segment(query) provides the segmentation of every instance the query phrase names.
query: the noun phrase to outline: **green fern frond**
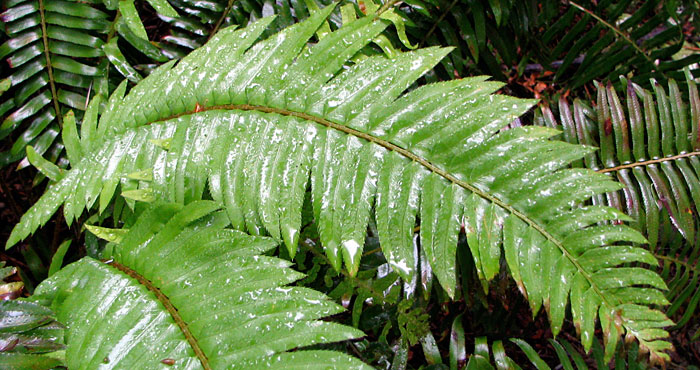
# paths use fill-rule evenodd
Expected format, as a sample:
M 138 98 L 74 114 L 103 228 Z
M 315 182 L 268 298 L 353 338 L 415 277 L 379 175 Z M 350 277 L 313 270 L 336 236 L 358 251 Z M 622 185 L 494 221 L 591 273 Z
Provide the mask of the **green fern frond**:
M 162 38 L 160 45 L 169 58 L 180 59 L 215 35 L 220 29 L 236 25 L 243 27 L 265 16 L 275 15 L 275 19 L 261 35 L 261 38 L 266 38 L 281 30 L 307 18 L 321 8 L 333 3 L 329 0 L 311 0 L 297 1 L 283 0 L 274 2 L 257 0 L 247 0 L 220 2 L 173 0 L 173 4 L 183 16 L 176 18 L 160 15 L 160 19 L 170 26 L 169 33 Z M 366 10 L 361 11 L 358 2 L 349 2 L 327 19 L 327 23 L 318 30 L 321 35 L 341 27 L 344 22 L 376 13 L 380 6 L 369 1 L 362 2 Z M 406 37 L 404 20 L 390 9 L 382 12 L 382 18 L 392 21 L 396 25 L 398 36 L 388 33 L 386 34 L 410 47 L 410 43 Z M 381 35 L 374 41 L 385 51 L 394 52 L 395 48 L 385 35 Z
M 669 78 L 682 78 L 682 68 L 700 61 L 700 55 L 690 55 L 677 60 L 676 55 L 682 48 L 685 40 L 681 18 L 685 16 L 672 6 L 663 6 L 665 2 L 658 0 L 634 2 L 630 8 L 630 2 L 619 2 L 611 1 L 598 3 L 585 1 L 579 3 L 571 2 L 565 18 L 572 13 L 584 15 L 569 30 L 565 37 L 567 42 L 560 42 L 552 52 L 555 57 L 559 57 L 558 53 L 565 52 L 564 60 L 556 75 L 556 79 L 561 81 L 574 60 L 583 52 L 583 60 L 573 70 L 570 87 L 576 88 L 594 79 L 611 79 L 634 71 L 634 79 L 639 83 L 644 83 L 653 77 L 663 81 Z M 556 35 L 557 30 L 551 29 L 547 34 L 552 36 Z M 568 27 L 571 23 L 560 22 L 562 27 Z M 691 6 L 684 13 L 692 14 Z
M 349 59 L 387 27 L 383 20 L 370 16 L 348 23 L 312 45 L 307 44 L 333 8 L 329 7 L 263 41 L 255 42 L 273 18 L 265 18 L 242 30 L 224 29 L 208 43 L 179 62 L 161 66 L 124 96 L 125 83 L 113 93 L 97 125 L 91 121 L 80 145 L 85 156 L 25 214 L 7 242 L 9 247 L 43 225 L 61 205 L 68 223 L 98 201 L 103 211 L 119 186 L 122 192 L 145 188 L 156 197 L 184 203 L 202 198 L 208 186 L 211 197 L 225 208 L 233 227 L 254 234 L 268 234 L 286 244 L 292 257 L 297 249 L 302 203 L 310 179 L 315 221 L 327 256 L 337 270 L 344 263 L 351 276 L 357 273 L 371 209 L 374 204 L 382 250 L 393 269 L 409 282 L 416 273 L 412 232 L 419 217 L 421 245 L 441 285 L 453 297 L 456 286 L 455 259 L 457 237 L 463 224 L 484 287 L 500 268 L 501 247 L 511 273 L 536 313 L 544 306 L 550 314 L 554 334 L 560 331 L 568 301 L 586 349 L 591 345 L 597 317 L 601 323 L 610 357 L 622 333 L 634 337 L 655 356 L 664 356 L 669 343 L 656 340 L 668 334 L 661 328 L 672 324 L 663 314 L 646 306 L 667 303 L 659 289 L 667 288 L 658 275 L 644 268 L 617 267 L 626 262 L 658 263 L 648 251 L 630 244 L 646 242 L 638 232 L 624 225 L 596 225 L 607 220 L 629 220 L 623 213 L 606 207 L 572 207 L 592 196 L 621 188 L 606 176 L 579 169 L 561 169 L 593 149 L 549 140 L 557 132 L 537 126 L 498 131 L 533 105 L 532 101 L 491 94 L 501 86 L 482 77 L 432 84 L 401 94 L 449 53 L 450 49 L 428 48 L 391 57 L 373 56 L 350 66 Z M 153 181 L 132 180 L 127 175 L 151 168 Z
M 57 136 L 62 135 L 64 115 L 73 109 L 79 124 L 91 96 L 108 93 L 108 72 L 111 63 L 119 73 L 133 82 L 137 82 L 142 78 L 121 51 L 118 41 L 132 46 L 152 61 L 165 63 L 168 59 L 159 48 L 134 32 L 135 22 L 143 29 L 137 14 L 117 12 L 117 2 L 105 1 L 106 8 L 100 3 L 89 3 L 72 0 L 61 1 L 31 0 L 13 0 L 2 4 L 8 8 L 0 16 L 6 27 L 9 39 L 0 46 L 0 58 L 6 58 L 9 68 L 2 75 L 10 82 L 11 90 L 0 102 L 0 115 L 3 119 L 0 129 L 0 138 L 10 137 L 12 145 L 10 149 L 0 154 L 0 167 L 25 158 L 25 148 L 30 145 L 38 155 L 48 155 L 50 163 L 57 162 L 64 148 Z M 157 9 L 173 16 L 178 16 L 165 0 L 151 0 Z M 123 1 L 121 6 L 133 6 L 133 1 Z M 61 166 L 65 166 L 68 162 L 62 161 Z
M 39 285 L 31 299 L 52 308 L 58 320 L 66 325 L 66 367 L 74 368 L 156 369 L 168 365 L 196 369 L 252 368 L 359 369 L 369 368 L 360 361 L 338 352 L 315 350 L 287 351 L 316 344 L 352 339 L 364 335 L 360 330 L 319 319 L 341 312 L 342 308 L 320 293 L 310 289 L 286 286 L 304 276 L 290 268 L 290 262 L 260 255 L 276 246 L 270 238 L 254 237 L 225 228 L 230 222 L 213 201 L 199 201 L 188 205 L 158 204 L 148 208 L 118 244 L 110 243 L 103 252 L 104 262 L 87 257 L 68 266 Z
M 88 4 L 71 1 L 36 1 L 12 0 L 5 3 L 7 10 L 0 15 L 6 26 L 9 39 L 0 46 L 0 58 L 6 58 L 10 68 L 9 76 L 14 94 L 5 94 L 0 104 L 0 117 L 5 117 L 0 128 L 0 139 L 12 134 L 15 140 L 10 150 L 0 154 L 0 167 L 25 157 L 25 146 L 32 145 L 39 154 L 48 153 L 54 163 L 63 149 L 56 139 L 60 133 L 62 116 L 69 109 L 84 110 L 87 103 L 89 92 L 96 78 L 104 77 L 105 65 L 98 62 L 103 54 L 100 47 L 104 44 L 100 36 L 109 32 L 108 15 Z
M 626 99 L 622 101 L 611 86 L 598 85 L 598 102 L 593 110 L 580 101 L 575 101 L 572 109 L 563 99 L 559 105 L 559 117 L 563 125 L 564 139 L 569 142 L 600 146 L 600 150 L 579 164 L 609 175 L 626 186 L 623 190 L 595 197 L 594 203 L 612 206 L 634 217 L 633 226 L 644 233 L 650 242 L 651 250 L 663 265 L 662 275 L 670 288 L 667 295 L 672 304 L 668 311 L 669 316 L 683 312 L 678 324 L 683 325 L 693 317 L 700 298 L 700 278 L 696 262 L 700 252 L 698 245 L 700 186 L 700 136 L 700 97 L 691 75 L 687 71 L 688 101 L 684 101 L 677 83 L 673 80 L 669 80 L 668 93 L 653 80 L 654 94 L 628 81 Z M 536 121 L 552 126 L 558 126 L 550 110 L 544 106 L 543 113 Z
M 627 83 L 627 95 L 625 100 L 621 100 L 611 85 L 598 85 L 597 103 L 593 109 L 577 99 L 573 104 L 573 108 L 563 100 L 559 102 L 559 116 L 566 141 L 601 147 L 599 151 L 585 158 L 585 166 L 601 173 L 609 174 L 625 185 L 625 190 L 595 198 L 597 203 L 609 205 L 624 211 L 635 218 L 637 228 L 643 232 L 649 240 L 653 250 L 669 245 L 674 239 L 676 230 L 687 240 L 694 244 L 697 239 L 698 220 L 697 213 L 700 197 L 700 185 L 697 172 L 700 141 L 698 134 L 700 115 L 700 99 L 694 82 L 688 74 L 687 84 L 690 101 L 684 103 L 677 82 L 669 80 L 669 95 L 654 80 L 654 94 L 631 82 Z M 545 106 L 542 116 L 536 118 L 537 124 L 559 127 L 552 114 Z

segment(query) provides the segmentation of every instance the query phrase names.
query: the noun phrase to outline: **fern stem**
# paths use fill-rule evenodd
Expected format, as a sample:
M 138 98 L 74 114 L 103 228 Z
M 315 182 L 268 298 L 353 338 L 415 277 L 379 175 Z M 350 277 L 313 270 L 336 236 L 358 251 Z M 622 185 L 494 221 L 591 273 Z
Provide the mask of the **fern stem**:
M 207 40 L 208 41 L 217 33 L 223 22 L 225 18 L 231 10 L 234 4 L 235 0 L 229 0 L 228 3 L 221 16 L 218 20 L 211 32 L 210 32 L 208 37 Z
M 426 159 L 419 156 L 410 151 L 388 141 L 358 130 L 315 116 L 302 112 L 291 111 L 286 109 L 246 104 L 228 104 L 202 107 L 198 105 L 194 110 L 184 112 L 149 122 L 153 123 L 167 121 L 172 119 L 205 111 L 218 110 L 258 111 L 264 113 L 271 113 L 298 118 L 316 123 L 365 140 L 395 152 L 418 163 L 430 171 L 459 186 L 500 207 L 520 219 L 538 232 L 557 247 L 576 268 L 600 297 L 603 303 L 610 307 L 618 306 L 611 303 L 592 279 L 592 277 L 571 254 L 564 246 L 562 242 L 534 220 L 504 201 L 488 193 L 440 168 Z
M 625 169 L 637 167 L 647 166 L 652 164 L 665 162 L 700 155 L 700 151 L 694 151 L 673 156 L 644 161 L 636 162 L 618 166 L 597 170 L 596 172 L 601 173 L 616 172 Z
M 135 279 L 153 293 L 156 297 L 164 306 L 180 329 L 200 361 L 204 369 L 208 370 L 212 369 L 205 354 L 192 334 L 176 308 L 172 304 L 167 296 L 166 296 L 150 281 L 130 268 L 119 263 L 113 260 L 106 262 L 106 263 L 127 275 Z
M 108 33 L 107 38 L 105 43 L 108 43 L 114 36 L 117 30 L 116 29 L 117 22 L 118 22 L 121 16 L 121 12 L 117 9 L 115 16 L 112 22 L 111 21 L 110 29 Z
M 44 6 L 44 0 L 39 0 L 39 9 L 42 33 L 42 39 L 44 46 L 44 52 L 49 80 L 50 89 L 52 94 L 52 99 L 57 120 L 60 128 L 62 125 L 62 118 L 54 79 L 52 66 L 49 49 L 48 38 L 45 15 Z

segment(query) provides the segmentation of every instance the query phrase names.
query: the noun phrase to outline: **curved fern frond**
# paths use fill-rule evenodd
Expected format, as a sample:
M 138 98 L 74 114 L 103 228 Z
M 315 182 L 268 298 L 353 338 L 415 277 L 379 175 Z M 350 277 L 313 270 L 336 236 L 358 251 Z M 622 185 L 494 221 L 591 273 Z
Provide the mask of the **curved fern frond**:
M 0 154 L 0 167 L 24 158 L 26 145 L 32 145 L 38 154 L 47 153 L 55 163 L 63 147 L 56 139 L 61 130 L 63 116 L 69 108 L 81 112 L 85 110 L 90 93 L 96 78 L 105 76 L 106 60 L 100 60 L 104 54 L 101 47 L 104 43 L 103 36 L 109 32 L 110 24 L 107 14 L 86 3 L 76 1 L 12 0 L 4 3 L 7 9 L 0 17 L 5 22 L 9 39 L 0 46 L 0 58 L 6 59 L 9 65 L 9 76 L 14 94 L 5 94 L 0 104 L 0 117 L 5 117 L 0 128 L 0 139 L 12 135 L 15 140 L 9 150 Z
M 587 349 L 591 343 L 598 316 L 609 347 L 614 349 L 621 333 L 637 338 L 655 356 L 662 356 L 669 343 L 655 340 L 668 334 L 660 328 L 672 324 L 661 312 L 648 308 L 645 304 L 665 304 L 664 283 L 655 273 L 643 268 L 616 267 L 629 261 L 657 264 L 650 252 L 630 244 L 646 242 L 638 232 L 624 225 L 596 225 L 601 221 L 630 219 L 619 211 L 602 207 L 573 207 L 593 195 L 618 190 L 621 186 L 589 170 L 560 169 L 593 149 L 549 140 L 556 131 L 540 127 L 524 127 L 498 132 L 534 102 L 491 93 L 501 86 L 482 77 L 432 84 L 401 94 L 451 50 L 430 47 L 390 58 L 375 55 L 350 66 L 348 60 L 387 26 L 382 20 L 371 16 L 350 22 L 312 45 L 307 44 L 333 8 L 329 7 L 263 41 L 255 42 L 273 18 L 265 18 L 242 30 L 226 29 L 182 61 L 161 66 L 124 96 L 125 83 L 113 93 L 90 139 L 79 143 L 85 156 L 24 215 L 7 242 L 9 247 L 43 225 L 62 204 L 68 222 L 98 201 L 103 211 L 119 185 L 123 194 L 142 199 L 157 197 L 183 203 L 202 198 L 208 185 L 211 197 L 225 208 L 233 227 L 254 234 L 268 234 L 286 244 L 292 256 L 296 252 L 302 202 L 310 179 L 313 209 L 321 241 L 332 266 L 340 270 L 343 260 L 351 276 L 357 273 L 371 209 L 374 204 L 380 242 L 389 265 L 409 282 L 415 274 L 412 237 L 416 219 L 420 218 L 420 242 L 437 278 L 451 297 L 456 287 L 455 259 L 457 239 L 462 223 L 484 286 L 499 270 L 502 246 L 508 267 L 536 313 L 544 305 L 549 312 L 555 334 L 560 330 L 568 302 Z
M 87 257 L 66 267 L 38 286 L 32 299 L 54 309 L 59 321 L 66 325 L 66 365 L 70 368 L 156 369 L 166 364 L 188 369 L 263 368 L 306 368 L 370 369 L 360 361 L 338 352 L 316 350 L 287 351 L 315 344 L 352 339 L 364 335 L 359 330 L 319 319 L 343 311 L 341 307 L 322 294 L 311 289 L 286 286 L 304 276 L 289 268 L 291 262 L 260 255 L 276 246 L 272 239 L 251 236 L 225 228 L 230 222 L 213 201 L 199 201 L 188 205 L 158 204 L 148 208 L 118 244 L 110 243 L 105 249 L 103 262 Z
M 700 253 L 698 242 L 700 191 L 700 130 L 700 99 L 696 85 L 688 71 L 686 70 L 689 102 L 685 102 L 675 80 L 669 80 L 668 93 L 653 80 L 654 94 L 631 82 L 627 86 L 626 100 L 621 100 L 611 86 L 599 85 L 597 103 L 593 110 L 580 101 L 575 101 L 572 109 L 563 99 L 559 104 L 559 115 L 564 131 L 564 139 L 569 142 L 600 146 L 600 150 L 579 164 L 609 175 L 626 186 L 622 190 L 593 198 L 595 203 L 616 207 L 634 217 L 635 221 L 632 225 L 644 233 L 650 242 L 651 250 L 663 263 L 662 275 L 670 287 L 667 296 L 672 304 L 667 314 L 683 313 L 678 325 L 686 324 L 694 314 L 700 298 L 700 284 L 696 262 Z M 545 106 L 542 117 L 535 120 L 542 124 L 557 125 L 551 112 Z

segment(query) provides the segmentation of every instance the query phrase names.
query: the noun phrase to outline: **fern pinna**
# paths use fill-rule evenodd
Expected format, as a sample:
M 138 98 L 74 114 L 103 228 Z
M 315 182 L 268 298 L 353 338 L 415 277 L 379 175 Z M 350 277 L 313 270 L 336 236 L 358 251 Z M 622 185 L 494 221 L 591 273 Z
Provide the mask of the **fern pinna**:
M 329 6 L 306 20 L 262 41 L 256 41 L 273 18 L 264 18 L 242 30 L 224 29 L 205 45 L 177 63 L 165 63 L 125 95 L 125 82 L 113 93 L 98 121 L 86 120 L 67 148 L 74 158 L 71 170 L 59 175 L 46 193 L 23 217 L 6 244 L 10 247 L 43 225 L 62 204 L 67 223 L 97 204 L 104 211 L 119 186 L 123 196 L 139 200 L 163 199 L 183 204 L 209 196 L 224 208 L 233 227 L 257 235 L 267 234 L 285 244 L 293 257 L 296 250 L 304 195 L 310 183 L 315 220 L 326 255 L 337 270 L 344 264 L 351 276 L 357 272 L 368 222 L 373 205 L 382 249 L 391 267 L 408 281 L 416 272 L 413 243 L 415 221 L 420 220 L 420 245 L 442 287 L 452 296 L 456 285 L 455 259 L 457 238 L 463 225 L 484 289 L 499 271 L 502 256 L 536 315 L 543 305 L 549 314 L 554 334 L 560 332 L 568 303 L 585 348 L 590 349 L 598 319 L 604 335 L 607 359 L 611 357 L 621 335 L 636 338 L 655 361 L 667 357 L 664 327 L 672 324 L 664 314 L 648 305 L 666 304 L 664 281 L 649 268 L 620 266 L 633 261 L 654 265 L 658 262 L 648 251 L 634 244 L 647 242 L 639 232 L 621 223 L 631 219 L 616 209 L 599 206 L 574 206 L 597 194 L 618 190 L 620 185 L 588 169 L 565 169 L 570 162 L 592 152 L 591 148 L 548 140 L 557 131 L 541 127 L 524 127 L 498 132 L 535 102 L 491 94 L 502 85 L 479 77 L 432 84 L 404 92 L 451 51 L 432 47 L 394 56 L 371 56 L 351 65 L 350 58 L 385 28 L 386 22 L 374 16 L 354 20 L 308 44 L 334 6 Z

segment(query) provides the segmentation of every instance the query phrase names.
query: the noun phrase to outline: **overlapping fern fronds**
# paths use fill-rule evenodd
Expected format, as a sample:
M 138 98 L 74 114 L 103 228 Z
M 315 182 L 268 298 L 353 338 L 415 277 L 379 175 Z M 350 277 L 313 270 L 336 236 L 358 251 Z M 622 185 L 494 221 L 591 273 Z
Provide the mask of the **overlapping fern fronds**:
M 658 82 L 652 81 L 654 93 L 628 81 L 626 98 L 622 100 L 611 86 L 598 85 L 597 103 L 593 109 L 577 99 L 572 106 L 562 100 L 559 104 L 559 119 L 563 126 L 563 136 L 566 141 L 601 147 L 599 151 L 588 156 L 578 164 L 609 175 L 626 186 L 622 190 L 594 197 L 594 203 L 612 206 L 625 212 L 636 219 L 632 226 L 643 232 L 650 242 L 650 249 L 662 263 L 662 275 L 670 288 L 668 295 L 671 304 L 668 315 L 678 315 L 680 327 L 698 315 L 697 307 L 700 300 L 700 266 L 698 262 L 700 247 L 698 243 L 700 199 L 700 99 L 696 85 L 690 73 L 686 71 L 689 100 L 685 101 L 675 80 L 669 80 L 668 93 Z M 540 124 L 555 126 L 556 122 L 549 108 L 545 108 L 538 120 Z
M 667 288 L 657 274 L 643 267 L 618 267 L 630 261 L 657 264 L 651 253 L 630 243 L 645 243 L 641 234 L 622 224 L 596 225 L 605 220 L 627 221 L 629 217 L 614 209 L 599 206 L 573 207 L 591 196 L 620 189 L 620 185 L 587 169 L 562 169 L 570 162 L 592 152 L 590 148 L 547 140 L 557 132 L 540 126 L 498 131 L 531 106 L 532 101 L 491 94 L 502 85 L 479 77 L 427 85 L 404 94 L 405 90 L 449 53 L 451 49 L 427 48 L 389 58 L 379 55 L 349 65 L 353 55 L 380 34 L 387 24 L 377 17 L 365 17 L 348 23 L 307 47 L 308 43 L 333 9 L 329 7 L 263 41 L 256 42 L 273 18 L 267 17 L 241 30 L 228 27 L 176 65 L 171 62 L 158 68 L 125 96 L 125 82 L 112 95 L 99 121 L 84 121 L 81 138 L 74 134 L 66 151 L 74 158 L 71 170 L 55 178 L 56 182 L 23 217 L 6 244 L 11 246 L 43 225 L 61 205 L 67 222 L 97 204 L 104 211 L 119 186 L 124 196 L 142 200 L 162 198 L 184 204 L 202 198 L 206 191 L 224 207 L 233 227 L 256 235 L 267 234 L 285 243 L 291 256 L 296 252 L 304 195 L 310 181 L 315 220 L 326 255 L 337 270 L 344 264 L 351 276 L 357 273 L 371 210 L 374 204 L 380 244 L 390 266 L 408 282 L 415 273 L 413 229 L 420 218 L 420 243 L 441 285 L 453 296 L 456 286 L 455 259 L 457 239 L 462 223 L 484 287 L 498 274 L 502 255 L 535 314 L 544 306 L 549 313 L 555 334 L 560 331 L 568 303 L 586 349 L 590 348 L 598 318 L 605 337 L 607 358 L 611 357 L 622 333 L 637 339 L 654 359 L 665 358 L 667 316 L 647 305 L 668 303 L 659 289 Z
M 550 52 L 549 61 L 564 58 L 555 75 L 555 81 L 568 81 L 567 85 L 571 88 L 576 88 L 594 79 L 611 79 L 634 71 L 634 81 L 644 85 L 651 77 L 664 82 L 669 78 L 683 79 L 682 68 L 700 62 L 700 55 L 695 54 L 679 56 L 685 42 L 683 26 L 688 18 L 697 17 L 697 5 L 687 1 L 682 7 L 677 3 L 658 0 L 644 1 L 609 1 L 599 1 L 569 2 L 570 8 L 542 35 L 544 44 L 556 42 L 556 47 Z M 564 39 L 556 40 L 555 35 L 565 32 Z M 563 78 L 567 73 L 571 73 L 570 77 Z M 571 26 L 573 19 L 579 19 Z M 573 62 L 580 58 L 580 64 Z
M 219 2 L 213 1 L 199 1 L 173 0 L 173 5 L 181 15 L 176 18 L 159 15 L 161 19 L 169 25 L 169 33 L 162 38 L 161 45 L 170 58 L 180 58 L 199 47 L 221 29 L 234 25 L 244 26 L 262 17 L 274 14 L 278 16 L 263 36 L 270 35 L 275 32 L 307 18 L 309 14 L 318 8 L 316 0 L 308 1 L 270 1 L 248 0 Z M 340 26 L 339 18 L 333 23 L 336 28 Z M 321 5 L 331 4 L 328 0 L 320 1 Z
M 442 62 L 443 77 L 466 76 L 475 70 L 484 71 L 505 80 L 502 65 L 521 73 L 529 66 L 555 72 L 553 82 L 568 88 L 579 87 L 595 79 L 604 79 L 635 71 L 635 81 L 643 83 L 653 76 L 662 81 L 669 77 L 682 78 L 679 72 L 685 66 L 697 63 L 700 59 L 697 54 L 678 57 L 686 39 L 683 32 L 683 24 L 697 15 L 697 5 L 693 2 L 679 2 L 618 0 L 555 2 L 460 0 L 433 0 L 429 1 L 408 1 L 401 8 L 416 26 L 409 28 L 409 33 L 423 45 L 453 45 L 459 50 Z
M 203 1 L 173 0 L 174 5 L 182 16 L 175 18 L 159 15 L 160 19 L 169 24 L 168 34 L 163 37 L 160 44 L 166 54 L 171 58 L 181 58 L 201 45 L 216 34 L 223 27 L 236 26 L 244 26 L 266 16 L 275 15 L 275 19 L 260 37 L 265 38 L 281 30 L 307 18 L 312 14 L 319 11 L 320 7 L 332 4 L 331 0 L 278 1 L 252 0 L 230 1 L 227 4 Z M 365 0 L 367 1 L 348 1 L 331 15 L 319 30 L 319 34 L 323 35 L 342 26 L 342 24 L 361 17 L 372 16 L 380 10 L 381 1 Z M 415 48 L 406 37 L 406 19 L 393 9 L 382 9 L 380 16 L 384 19 L 391 21 L 396 27 L 395 31 L 385 32 L 372 41 L 385 53 L 391 55 L 396 52 L 396 46 L 402 43 L 409 48 Z M 378 54 L 378 50 L 368 47 L 362 54 L 369 55 Z
M 54 313 L 46 307 L 30 302 L 15 300 L 1 300 L 0 305 L 0 349 L 0 367 L 7 369 L 51 369 L 64 365 L 63 354 L 64 326 L 57 322 Z
M 61 140 L 63 116 L 72 108 L 79 127 L 90 96 L 99 94 L 106 95 L 114 86 L 110 84 L 110 67 L 114 66 L 112 76 L 124 77 L 135 83 L 159 65 L 173 59 L 181 58 L 204 43 L 223 27 L 239 24 L 244 26 L 264 15 L 280 14 L 262 36 L 266 37 L 283 28 L 291 25 L 319 9 L 316 1 L 268 3 L 247 0 L 239 2 L 178 1 L 148 0 L 158 17 L 169 25 L 167 33 L 158 40 L 150 40 L 141 19 L 144 6 L 133 0 L 122 1 L 108 0 L 87 3 L 70 0 L 56 2 L 21 0 L 13 0 L 2 4 L 8 8 L 0 16 L 5 23 L 9 39 L 0 46 L 0 58 L 6 58 L 9 67 L 0 76 L 7 79 L 9 92 L 0 101 L 0 139 L 9 138 L 10 149 L 0 154 L 0 167 L 24 158 L 26 145 L 32 145 L 38 154 L 46 155 L 51 163 L 57 163 L 63 150 Z M 340 14 L 332 18 L 333 28 L 341 26 Z M 60 166 L 68 165 L 64 159 Z

